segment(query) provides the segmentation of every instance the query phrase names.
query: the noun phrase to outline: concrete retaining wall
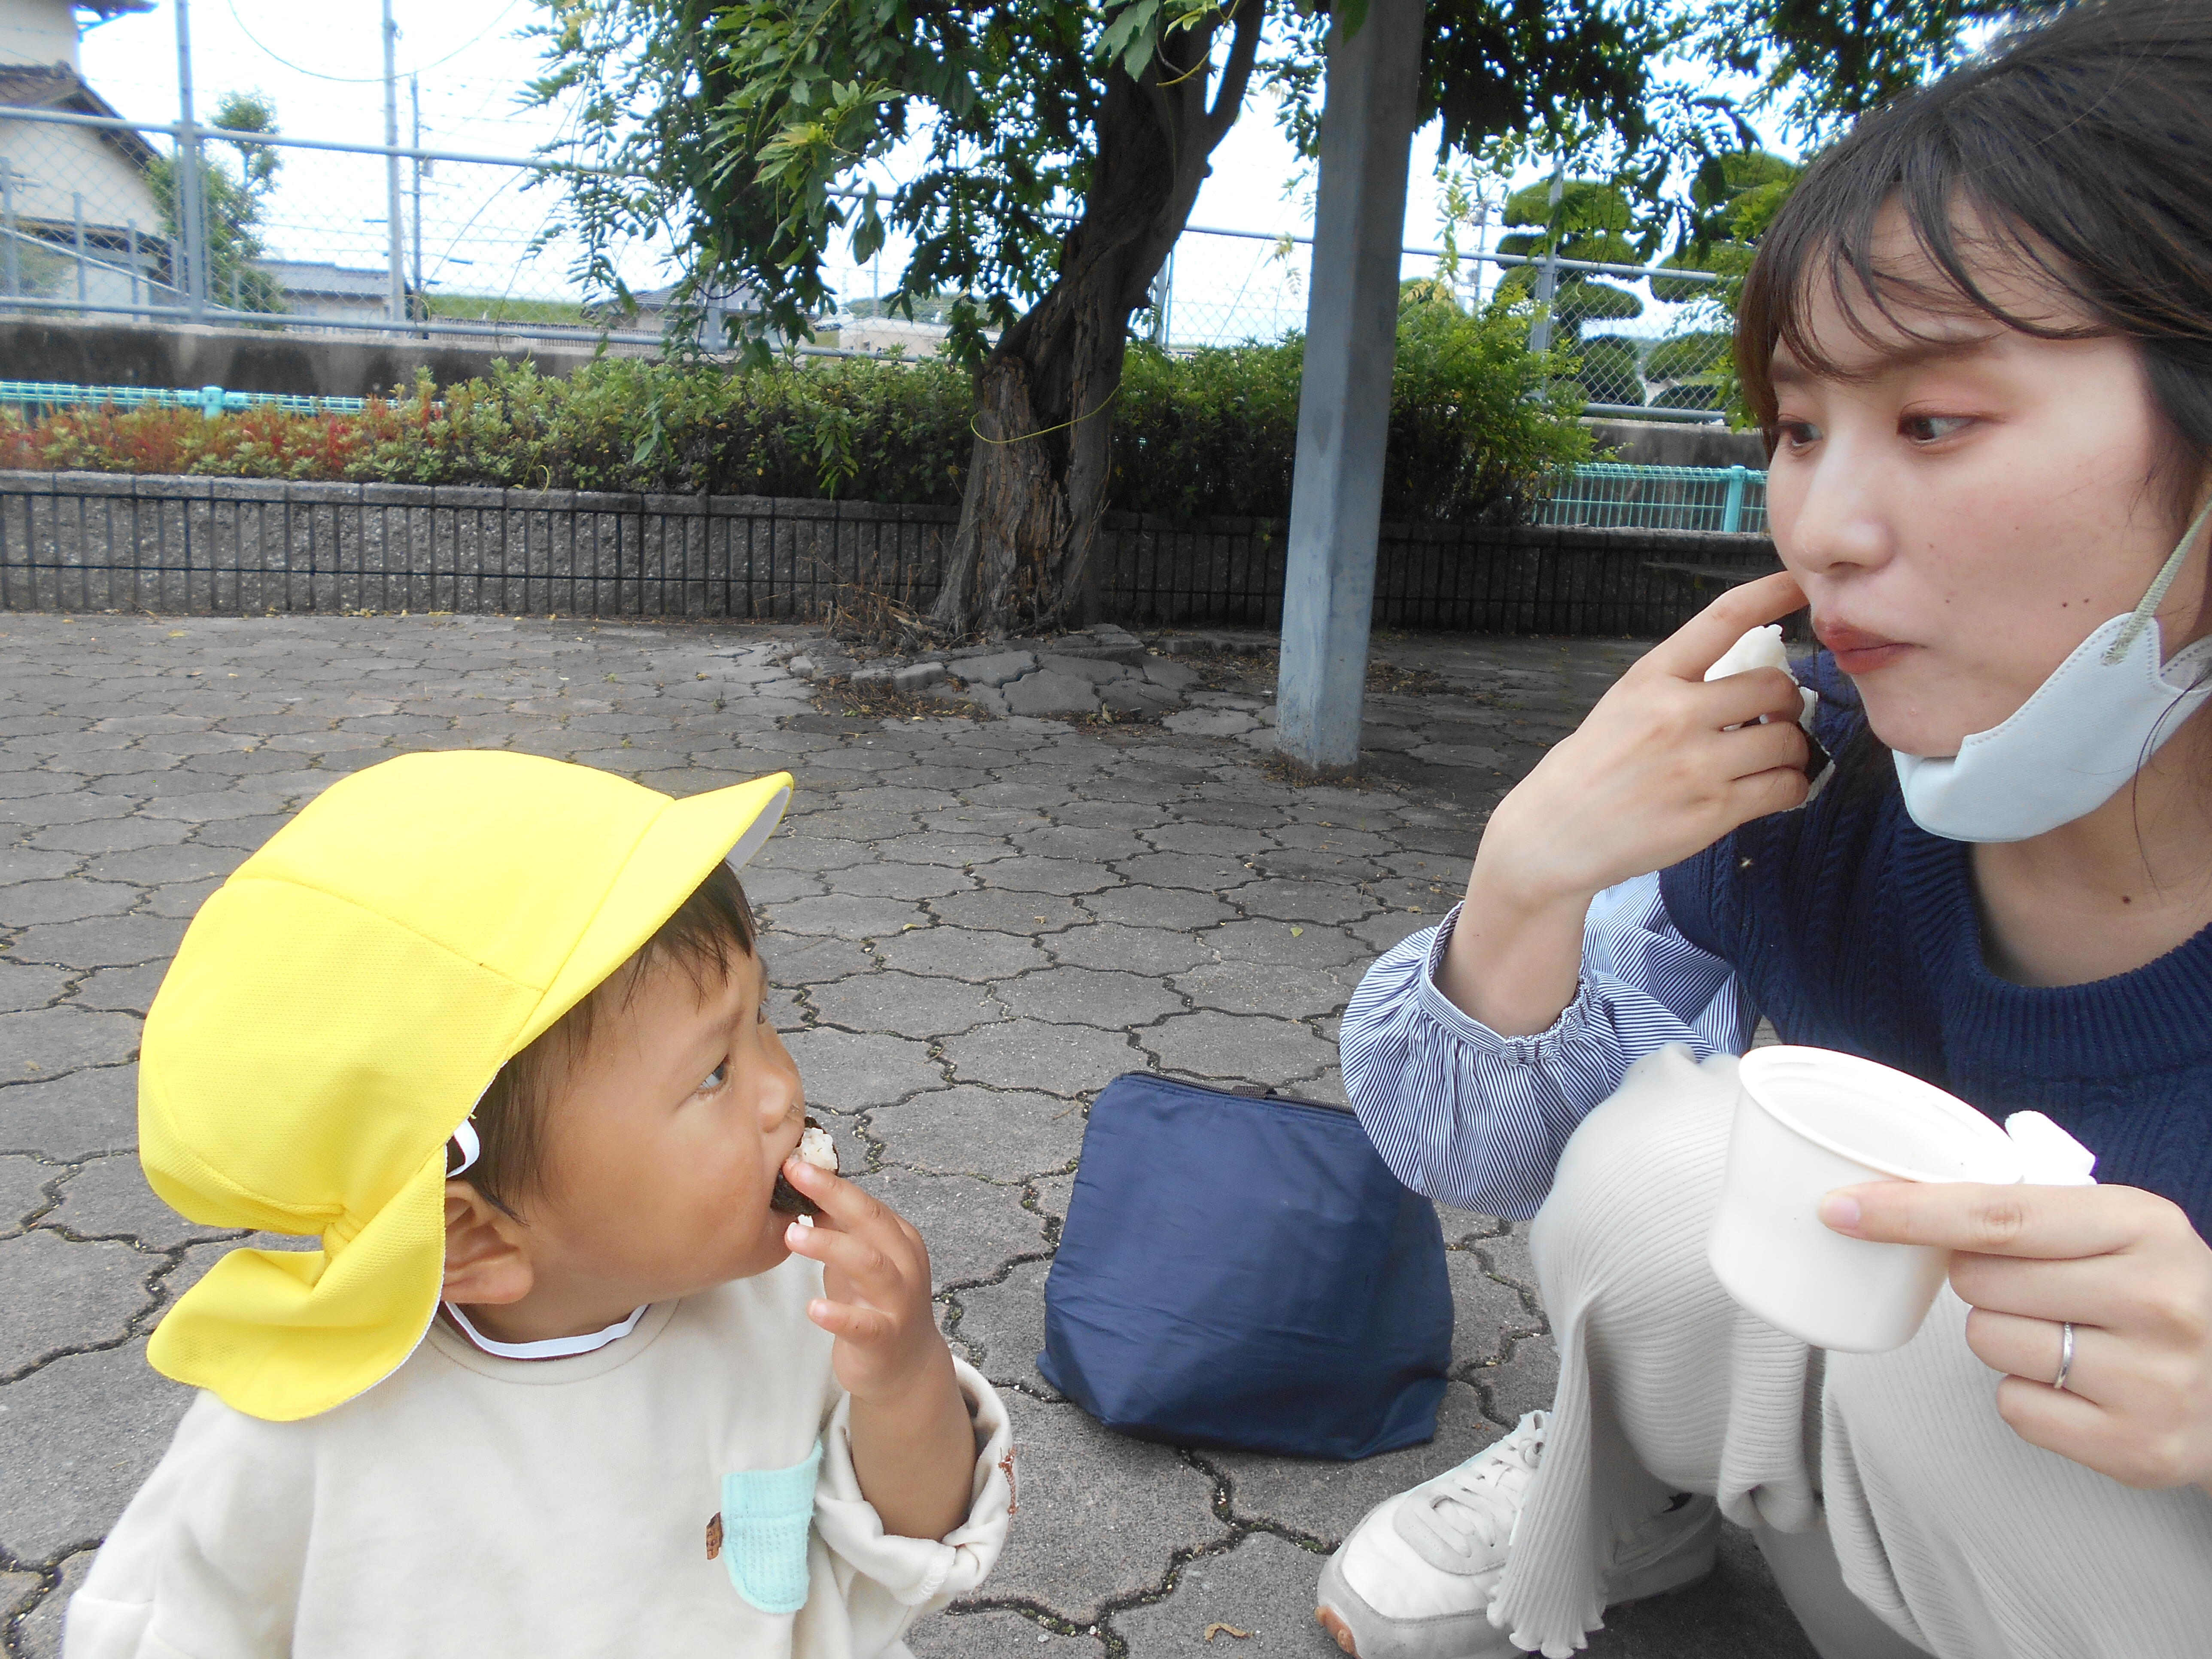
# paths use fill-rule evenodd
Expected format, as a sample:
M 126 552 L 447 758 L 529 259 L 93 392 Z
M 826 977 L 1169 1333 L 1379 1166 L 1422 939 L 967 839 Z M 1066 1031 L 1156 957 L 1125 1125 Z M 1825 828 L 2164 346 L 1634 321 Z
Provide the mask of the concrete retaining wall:
M 0 362 L 7 379 L 70 384 L 188 388 L 213 384 L 240 391 L 331 397 L 367 397 L 412 383 L 418 368 L 427 368 L 441 385 L 486 375 L 496 358 L 533 361 L 543 374 L 564 376 L 592 359 L 589 351 L 527 349 L 514 342 L 499 349 L 438 338 L 392 341 L 382 337 L 344 337 L 193 325 L 137 325 L 0 318 Z
M 82 473 L 0 472 L 0 609 L 222 613 L 369 611 L 813 619 L 865 591 L 921 611 L 933 602 L 957 509 L 744 496 L 687 496 Z M 1776 567 L 1763 538 L 1553 527 L 1386 525 L 1378 554 L 1376 621 L 1381 626 L 1492 632 L 1646 635 L 1669 630 L 1728 584 Z M 1103 525 L 1097 584 L 1098 617 L 1133 624 L 1279 626 L 1283 590 L 1284 526 L 1278 521 L 1223 519 L 1190 526 L 1117 514 Z

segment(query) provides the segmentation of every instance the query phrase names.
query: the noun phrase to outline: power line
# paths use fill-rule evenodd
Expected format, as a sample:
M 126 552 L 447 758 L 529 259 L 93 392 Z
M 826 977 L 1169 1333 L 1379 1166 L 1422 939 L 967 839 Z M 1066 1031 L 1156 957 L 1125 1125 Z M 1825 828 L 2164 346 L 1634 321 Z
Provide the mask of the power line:
M 384 78 L 381 75 L 366 77 L 341 76 L 312 70 L 292 62 L 266 46 L 246 28 L 236 9 L 235 0 L 225 0 L 226 6 L 237 28 L 249 43 L 279 64 L 309 78 L 334 83 L 360 85 L 380 84 Z M 508 0 L 508 3 L 474 37 L 440 59 L 402 72 L 418 74 L 448 63 L 476 46 L 492 33 L 522 1 Z

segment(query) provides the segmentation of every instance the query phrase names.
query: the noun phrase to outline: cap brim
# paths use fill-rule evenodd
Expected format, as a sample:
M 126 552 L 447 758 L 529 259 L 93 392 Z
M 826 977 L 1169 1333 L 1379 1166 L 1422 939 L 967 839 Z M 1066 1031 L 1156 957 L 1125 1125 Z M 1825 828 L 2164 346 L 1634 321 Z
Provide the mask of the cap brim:
M 641 949 L 720 862 L 738 869 L 755 854 L 779 823 L 790 799 L 793 780 L 784 772 L 672 802 L 647 826 L 530 1020 L 513 1042 L 517 1051 L 538 1037 Z

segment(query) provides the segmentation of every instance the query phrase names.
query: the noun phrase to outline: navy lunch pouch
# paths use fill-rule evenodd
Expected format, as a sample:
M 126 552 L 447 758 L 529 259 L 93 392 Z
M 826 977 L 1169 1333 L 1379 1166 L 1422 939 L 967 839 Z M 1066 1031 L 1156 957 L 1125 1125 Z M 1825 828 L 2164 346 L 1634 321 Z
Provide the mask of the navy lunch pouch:
M 1066 1217 L 1046 1288 L 1046 1346 L 1037 1362 L 1043 1378 L 1112 1430 L 1152 1440 L 1349 1461 L 1431 1439 L 1449 1359 L 1454 1317 L 1440 1228 L 1431 1204 L 1399 1184 L 1347 1109 L 1285 1097 L 1220 1091 L 1133 1073 L 1115 1079 L 1093 1103 Z

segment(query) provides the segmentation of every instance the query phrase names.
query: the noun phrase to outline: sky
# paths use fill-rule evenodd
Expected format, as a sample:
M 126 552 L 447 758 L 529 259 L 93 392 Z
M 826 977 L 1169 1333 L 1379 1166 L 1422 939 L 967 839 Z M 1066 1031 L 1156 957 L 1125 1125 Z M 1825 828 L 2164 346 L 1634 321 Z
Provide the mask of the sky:
M 196 100 L 203 121 L 225 91 L 255 89 L 273 98 L 283 131 L 298 137 L 379 143 L 384 126 L 380 4 L 374 0 L 189 0 Z M 418 87 L 423 145 L 432 148 L 524 157 L 564 132 L 562 112 L 523 108 L 520 91 L 538 68 L 538 45 L 520 33 L 538 15 L 535 0 L 396 0 L 400 138 L 409 142 L 414 118 L 408 77 Z M 517 171 L 435 163 L 422 185 L 422 270 L 434 291 L 539 298 L 576 292 L 567 270 L 574 246 L 531 247 L 545 219 L 546 193 L 520 191 Z M 288 152 L 265 234 L 273 253 L 380 270 L 385 262 L 386 179 L 382 158 Z M 1304 322 L 1303 252 L 1286 265 L 1267 243 L 1188 234 L 1176 254 L 1174 334 L 1178 340 L 1272 334 Z M 1191 223 L 1279 234 L 1310 231 L 1310 186 L 1285 197 L 1285 182 L 1304 179 L 1296 155 L 1256 96 L 1218 150 Z M 81 48 L 86 79 L 125 115 L 172 120 L 177 106 L 176 0 L 158 0 L 155 12 L 123 16 L 85 32 Z M 1434 131 L 1416 137 L 1409 173 L 1406 236 L 1410 246 L 1434 247 L 1441 231 Z M 833 274 L 846 298 L 868 298 L 878 281 L 876 270 L 849 266 L 837 249 Z M 624 259 L 624 277 L 640 288 L 666 281 L 671 273 L 645 249 Z M 413 223 L 414 169 L 403 163 L 403 223 Z M 895 245 L 883 259 L 881 282 L 888 287 L 900 251 Z M 1433 260 L 1413 258 L 1407 275 L 1432 270 Z

